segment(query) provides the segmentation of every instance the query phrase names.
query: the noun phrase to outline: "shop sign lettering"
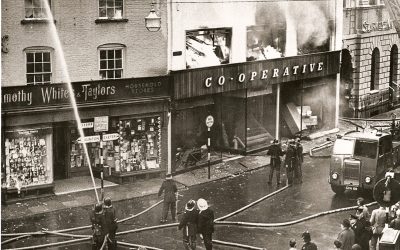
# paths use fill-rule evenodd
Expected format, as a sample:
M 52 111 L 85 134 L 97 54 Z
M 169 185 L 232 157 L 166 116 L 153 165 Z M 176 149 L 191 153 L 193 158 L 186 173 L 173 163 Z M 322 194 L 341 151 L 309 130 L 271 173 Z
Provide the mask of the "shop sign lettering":
M 109 121 L 108 116 L 101 116 L 99 117 L 94 117 L 94 132 L 101 132 L 108 131 Z
M 78 138 L 77 141 L 79 143 L 91 143 L 100 142 L 100 135 L 97 135 L 93 136 L 87 136 Z
M 92 128 L 93 128 L 94 125 L 93 122 L 84 122 L 86 123 L 82 123 L 81 125 L 83 129 Z
M 104 134 L 102 140 L 105 141 L 110 141 L 119 139 L 120 135 L 117 133 L 114 133 L 110 134 Z
M 169 87 L 169 76 L 163 77 L 135 78 L 129 79 L 107 80 L 100 81 L 72 83 L 73 95 L 77 103 L 88 103 L 128 99 L 143 97 L 160 96 L 167 96 Z M 33 107 L 60 104 L 69 104 L 71 96 L 70 91 L 66 84 L 53 84 L 49 85 L 26 86 L 10 87 L 2 87 L 2 102 L 3 108 Z
M 374 31 L 378 31 L 389 30 L 392 28 L 392 24 L 390 20 L 386 20 L 388 21 L 375 22 L 369 23 L 366 21 L 363 22 L 362 27 L 362 32 L 365 33 L 369 33 Z
M 222 75 L 216 78 L 211 77 L 207 77 L 204 82 L 205 87 L 208 88 L 214 84 L 218 84 L 219 86 L 223 86 L 226 81 L 227 80 L 231 81 L 235 81 L 239 83 L 244 83 L 247 79 L 250 83 L 255 80 L 263 80 L 267 81 L 271 78 L 280 78 L 290 76 L 295 76 L 301 74 L 303 75 L 315 72 L 319 72 L 323 70 L 324 66 L 324 62 L 317 62 L 319 63 L 314 63 L 301 65 L 297 65 L 289 67 L 280 68 L 264 69 L 260 71 L 254 71 L 247 73 L 240 72 L 236 77 Z

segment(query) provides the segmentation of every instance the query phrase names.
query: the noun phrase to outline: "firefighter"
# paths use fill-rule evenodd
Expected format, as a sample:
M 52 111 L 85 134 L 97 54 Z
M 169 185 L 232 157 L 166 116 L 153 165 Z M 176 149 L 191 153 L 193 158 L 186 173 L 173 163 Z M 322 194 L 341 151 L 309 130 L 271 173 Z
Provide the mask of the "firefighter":
M 299 138 L 296 139 L 296 143 L 297 159 L 298 159 L 297 166 L 295 174 L 295 178 L 298 183 L 302 183 L 302 164 L 304 159 L 303 154 L 303 147 L 301 143 L 301 139 Z
M 276 171 L 276 175 L 277 185 L 278 186 L 281 184 L 280 179 L 281 158 L 280 157 L 284 154 L 282 150 L 281 146 L 277 139 L 274 139 L 267 153 L 267 155 L 270 155 L 271 157 L 271 162 L 270 167 L 271 167 L 269 175 L 269 179 L 268 184 L 271 184 L 272 182 L 273 175 L 274 171 Z
M 175 182 L 173 179 L 171 174 L 167 174 L 166 177 L 166 181 L 165 179 L 163 183 L 159 190 L 158 194 L 159 198 L 164 191 L 164 201 L 162 218 L 160 222 L 161 223 L 165 223 L 167 220 L 168 211 L 171 210 L 172 221 L 175 222 L 176 210 L 177 190 L 178 192 L 177 187 Z
M 104 210 L 105 224 L 105 235 L 109 234 L 108 235 L 107 245 L 109 250 L 112 250 L 117 249 L 117 242 L 115 238 L 117 228 L 117 226 L 118 228 L 115 208 L 112 206 L 111 199 L 107 197 L 104 201 L 103 212 Z
M 103 212 L 102 205 L 99 203 L 97 203 L 92 211 L 92 213 L 90 217 L 92 225 L 93 236 L 92 241 L 92 250 L 94 250 L 101 249 L 105 236 L 105 220 Z
M 289 139 L 289 144 L 286 152 L 285 165 L 286 170 L 287 174 L 288 185 L 292 185 L 293 183 L 293 173 L 297 168 L 298 157 L 297 150 L 295 144 L 295 142 L 292 138 L 290 141 Z
M 185 211 L 180 221 L 178 228 L 179 230 L 183 229 L 183 240 L 184 246 L 186 250 L 192 250 L 196 249 L 196 238 L 197 230 L 198 216 L 199 212 L 196 208 L 196 202 L 193 200 L 189 200 L 185 207 Z

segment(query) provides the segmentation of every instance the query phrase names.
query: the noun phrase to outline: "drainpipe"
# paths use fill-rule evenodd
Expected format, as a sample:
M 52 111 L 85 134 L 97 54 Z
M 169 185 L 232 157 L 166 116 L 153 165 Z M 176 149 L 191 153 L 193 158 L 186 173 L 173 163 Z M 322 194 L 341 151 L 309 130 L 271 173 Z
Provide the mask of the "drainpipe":
M 276 102 L 276 126 L 275 135 L 275 139 L 277 139 L 279 138 L 280 126 L 280 92 L 281 88 L 280 83 L 277 83 Z

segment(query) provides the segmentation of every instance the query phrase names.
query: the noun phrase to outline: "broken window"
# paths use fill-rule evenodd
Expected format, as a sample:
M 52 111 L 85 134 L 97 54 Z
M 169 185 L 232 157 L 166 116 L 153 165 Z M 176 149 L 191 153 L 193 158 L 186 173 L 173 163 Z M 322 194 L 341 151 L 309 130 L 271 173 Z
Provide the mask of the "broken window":
M 227 29 L 212 29 L 189 31 L 186 34 L 186 64 L 187 68 L 192 68 L 212 66 L 218 65 L 225 64 L 229 63 L 230 59 L 231 41 L 231 29 Z
M 284 51 L 285 41 L 285 27 L 283 22 L 282 24 L 264 25 L 256 26 L 252 26 L 247 28 L 247 61 L 251 61 L 260 60 L 270 59 L 282 57 Z

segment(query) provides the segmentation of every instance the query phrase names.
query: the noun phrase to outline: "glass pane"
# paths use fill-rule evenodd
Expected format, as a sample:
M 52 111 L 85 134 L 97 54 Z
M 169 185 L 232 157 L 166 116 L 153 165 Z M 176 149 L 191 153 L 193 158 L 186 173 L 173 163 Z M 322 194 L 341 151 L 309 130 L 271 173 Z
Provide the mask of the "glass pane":
M 36 75 L 35 75 L 34 79 L 35 77 L 35 83 L 41 83 L 42 81 L 42 75 L 38 74 Z
M 104 71 L 100 71 L 100 78 L 102 79 L 106 79 L 106 71 L 102 70 Z
M 39 16 L 40 18 L 44 18 L 47 17 L 45 8 L 41 8 L 40 11 Z
M 49 63 L 44 63 L 43 66 L 43 71 L 46 72 L 51 72 L 51 64 Z
M 106 51 L 105 50 L 101 50 L 100 53 L 100 59 L 106 59 Z
M 365 141 L 363 141 L 357 140 L 355 145 L 354 154 L 356 156 L 365 157 L 373 159 L 376 158 L 377 150 L 377 142 Z
M 25 9 L 31 9 L 33 6 L 32 0 L 25 0 Z
M 30 62 L 34 62 L 34 54 L 32 53 L 28 53 L 26 54 L 27 60 L 28 64 Z
M 113 18 L 114 16 L 114 9 L 112 8 L 107 8 L 107 17 L 109 18 Z
M 108 50 L 107 53 L 107 59 L 113 59 L 114 57 L 114 50 Z
M 44 81 L 44 82 L 49 83 L 51 82 L 51 74 L 45 74 L 43 75 Z
M 34 83 L 34 75 L 28 74 L 27 77 L 27 83 L 29 84 L 30 83 Z
M 107 78 L 109 79 L 113 79 L 114 77 L 114 71 L 110 70 L 111 71 L 107 71 Z
M 116 70 L 115 73 L 115 78 L 122 78 L 122 70 Z
M 43 62 L 50 62 L 50 53 L 43 53 Z
M 42 62 L 42 53 L 35 53 L 35 62 Z
M 43 72 L 43 67 L 41 63 L 37 63 L 36 65 L 35 63 L 35 70 L 36 74 L 38 72 Z
M 41 15 L 41 8 L 34 8 L 33 11 L 34 15 L 33 13 L 34 18 L 39 18 Z
M 33 9 L 29 8 L 25 9 L 25 18 L 33 18 Z
M 106 8 L 100 8 L 99 11 L 99 17 L 106 17 Z
M 33 0 L 33 3 L 34 7 L 41 7 L 41 1 L 43 0 Z
M 107 0 L 107 7 L 114 7 L 114 0 Z
M 115 7 L 121 10 L 122 10 L 123 4 L 123 0 L 115 0 Z
M 100 62 L 100 69 L 106 69 L 107 65 L 107 61 L 103 60 L 101 61 Z
M 99 8 L 101 8 L 106 7 L 106 0 L 99 0 Z
M 353 154 L 354 146 L 354 141 L 350 140 L 340 139 L 336 139 L 333 149 L 333 154 L 341 155 L 350 154 L 348 155 Z
M 115 58 L 118 59 L 122 58 L 122 50 L 115 50 Z
M 119 68 L 118 69 L 122 68 L 122 60 L 116 60 L 116 63 L 115 68 Z
M 114 69 L 115 64 L 114 66 L 114 60 L 109 60 L 108 63 L 108 69 Z
M 34 73 L 34 64 L 32 63 L 28 63 L 27 66 L 27 73 Z

